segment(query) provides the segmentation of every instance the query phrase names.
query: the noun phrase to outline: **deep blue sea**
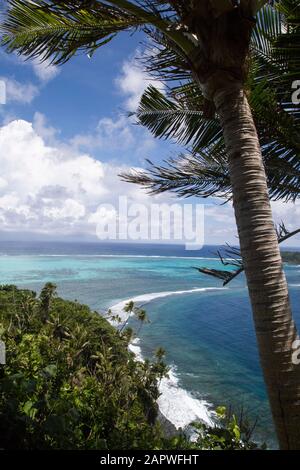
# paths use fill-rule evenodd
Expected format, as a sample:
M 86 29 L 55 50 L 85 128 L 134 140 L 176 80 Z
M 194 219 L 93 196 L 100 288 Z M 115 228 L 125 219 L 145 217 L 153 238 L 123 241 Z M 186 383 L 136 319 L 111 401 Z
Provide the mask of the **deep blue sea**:
M 127 300 L 134 300 L 146 309 L 151 322 L 143 327 L 134 346 L 135 351 L 145 357 L 151 357 L 159 345 L 167 351 L 166 360 L 171 368 L 170 378 L 161 384 L 162 395 L 159 401 L 163 413 L 178 426 L 184 426 L 198 416 L 208 420 L 217 405 L 231 406 L 238 413 L 243 407 L 244 413 L 253 422 L 258 419 L 254 437 L 260 440 L 265 440 L 272 448 L 276 443 L 259 362 L 248 295 L 244 275 L 239 276 L 225 289 L 220 281 L 199 273 L 193 267 L 221 268 L 216 253 L 217 247 L 207 246 L 197 252 L 184 250 L 183 246 L 165 245 L 100 243 L 0 242 L 0 283 L 40 290 L 44 283 L 51 281 L 57 284 L 59 294 L 66 298 L 88 304 L 93 309 L 101 313 L 112 307 L 118 312 Z M 300 266 L 285 266 L 290 289 L 291 302 L 298 327 L 300 327 Z

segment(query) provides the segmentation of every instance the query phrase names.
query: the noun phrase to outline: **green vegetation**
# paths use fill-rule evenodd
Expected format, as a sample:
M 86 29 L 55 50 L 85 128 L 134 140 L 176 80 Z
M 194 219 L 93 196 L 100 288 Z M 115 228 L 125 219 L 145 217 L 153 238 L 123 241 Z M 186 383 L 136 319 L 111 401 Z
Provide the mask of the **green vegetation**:
M 0 286 L 0 335 L 6 346 L 6 365 L 0 365 L 0 448 L 5 449 L 176 449 L 190 448 L 219 449 L 250 449 L 255 447 L 245 426 L 237 422 L 234 416 L 227 417 L 223 410 L 218 412 L 221 426 L 211 428 L 203 425 L 195 425 L 199 437 L 197 443 L 191 443 L 182 433 L 167 439 L 157 419 L 158 382 L 168 372 L 163 360 L 165 352 L 161 347 L 154 356 L 154 362 L 147 361 L 143 363 L 136 361 L 134 355 L 127 350 L 132 333 L 129 328 L 114 329 L 107 320 L 83 305 L 57 298 L 54 284 L 47 283 L 38 298 L 32 291 L 18 289 L 14 286 Z M 145 322 L 145 314 L 129 304 L 124 308 L 128 311 L 136 310 L 138 321 Z
M 109 43 L 121 32 L 143 32 L 149 40 L 150 53 L 144 54 L 144 65 L 148 72 L 168 85 L 166 97 L 151 89 L 146 98 L 147 102 L 143 101 L 137 116 L 158 137 L 171 137 L 190 148 L 191 159 L 176 158 L 161 166 L 150 166 L 150 181 L 137 174 L 137 182 L 157 192 L 172 190 L 185 196 L 192 192 L 195 196 L 223 195 L 227 199 L 230 193 L 233 202 L 244 270 L 248 285 L 262 368 L 274 423 L 281 450 L 300 449 L 300 368 L 287 355 L 298 335 L 290 306 L 288 288 L 282 265 L 277 234 L 272 217 L 270 197 L 295 200 L 299 197 L 299 114 L 297 106 L 293 102 L 291 84 L 299 77 L 299 0 L 239 0 L 168 1 L 94 0 L 7 0 L 0 26 L 0 43 L 8 52 L 58 65 L 66 63 L 81 51 L 91 58 L 98 49 Z M 157 113 L 153 114 L 153 97 Z
M 7 347 L 7 365 L 1 371 L 0 420 L 1 448 L 71 449 L 136 448 L 150 448 L 160 442 L 161 432 L 155 422 L 157 411 L 156 400 L 158 396 L 157 381 L 157 363 L 144 364 L 135 361 L 132 353 L 128 352 L 127 335 L 121 335 L 103 318 L 85 306 L 55 297 L 54 285 L 46 284 L 38 300 L 34 292 L 18 290 L 13 286 L 2 287 L 0 293 L 2 338 Z
M 284 251 L 282 251 L 282 256 L 283 262 L 285 262 L 291 264 L 300 264 L 300 252 Z

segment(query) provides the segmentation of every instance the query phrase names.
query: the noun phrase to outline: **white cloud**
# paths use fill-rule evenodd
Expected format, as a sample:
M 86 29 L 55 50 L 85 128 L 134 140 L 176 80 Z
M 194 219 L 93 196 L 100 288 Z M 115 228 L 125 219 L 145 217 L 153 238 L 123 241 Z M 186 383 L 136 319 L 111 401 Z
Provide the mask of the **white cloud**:
M 71 145 L 63 144 L 53 138 L 54 131 L 50 129 L 48 133 L 44 118 L 40 115 L 36 115 L 35 123 L 36 128 L 29 122 L 22 120 L 15 120 L 3 126 L 0 130 L 0 162 L 2 175 L 0 181 L 0 229 L 6 231 L 45 233 L 58 237 L 66 234 L 83 233 L 94 236 L 96 229 L 95 225 L 99 218 L 99 205 L 111 203 L 117 207 L 119 195 L 126 195 L 133 201 L 144 201 L 149 203 L 152 199 L 143 191 L 135 186 L 122 182 L 118 175 L 125 167 L 102 162 L 85 153 L 81 153 Z M 48 145 L 46 141 L 49 136 L 53 143 Z
M 154 198 L 137 186 L 120 181 L 119 173 L 129 168 L 120 164 L 106 163 L 106 151 L 104 146 L 100 152 L 102 161 L 96 160 L 93 156 L 78 149 L 74 144 L 63 143 L 58 140 L 58 132 L 47 125 L 44 115 L 36 114 L 34 124 L 21 120 L 15 120 L 3 126 L 0 130 L 0 164 L 1 168 L 0 187 L 0 230 L 22 233 L 27 232 L 39 234 L 49 234 L 59 239 L 66 235 L 75 236 L 80 233 L 90 237 L 95 237 L 96 225 L 99 220 L 110 220 L 114 214 L 114 208 L 118 208 L 118 196 L 127 196 L 129 202 L 142 203 L 148 208 L 152 202 L 168 202 L 173 204 L 178 201 L 167 194 Z M 205 243 L 237 243 L 236 230 L 232 205 L 207 205 L 205 213 Z M 277 223 L 283 220 L 289 229 L 295 229 L 300 218 L 299 205 L 287 204 L 277 202 L 273 204 L 274 216 Z M 120 130 L 124 140 L 127 134 L 122 134 L 123 124 L 119 121 L 103 120 L 97 131 L 103 139 L 102 143 L 115 140 Z M 290 245 L 299 244 L 299 238 L 290 240 Z
M 286 203 L 282 201 L 273 201 L 272 204 L 273 217 L 275 222 L 277 225 L 283 222 L 285 226 L 289 231 L 293 231 L 300 228 L 300 202 L 299 200 L 294 203 L 290 202 Z M 295 246 L 300 245 L 300 233 L 290 239 L 283 244 L 287 244 L 291 246 Z
M 209 245 L 209 238 L 213 235 L 214 242 L 222 244 L 227 242 L 236 245 L 238 241 L 237 236 L 237 231 L 235 221 L 234 211 L 231 203 L 227 203 L 226 205 L 220 205 L 220 200 L 214 205 L 208 205 L 205 210 L 206 217 L 205 217 L 207 242 Z M 276 226 L 283 222 L 289 231 L 294 231 L 300 227 L 300 202 L 293 203 L 291 202 L 287 203 L 282 201 L 272 201 L 271 203 L 273 215 L 273 219 Z M 283 246 L 296 246 L 300 244 L 300 235 L 297 235 L 284 242 Z
M 221 244 L 229 243 L 237 245 L 237 237 L 236 239 L 237 231 L 234 217 L 234 213 L 231 202 L 225 205 L 221 205 L 220 200 L 216 200 L 215 204 L 209 204 L 207 200 L 205 208 L 205 244 Z
M 95 131 L 91 133 L 79 134 L 73 137 L 70 142 L 74 147 L 78 149 L 82 148 L 92 150 L 96 148 L 100 148 L 108 150 L 127 149 L 135 144 L 135 139 L 132 131 L 132 127 L 128 118 L 124 116 L 118 116 L 115 120 L 108 118 L 104 118 L 99 121 Z
M 6 85 L 6 100 L 7 104 L 14 102 L 24 104 L 30 104 L 33 100 L 39 93 L 39 89 L 34 84 L 30 83 L 21 83 L 14 79 L 4 77 L 0 77 L 0 80 L 4 81 Z
M 73 199 L 66 199 L 60 207 L 45 207 L 44 211 L 44 215 L 53 219 L 63 219 L 80 220 L 85 214 L 85 209 L 84 205 L 80 203 Z
M 16 102 L 27 104 L 32 102 L 35 97 L 39 94 L 41 87 L 58 76 L 60 72 L 60 68 L 51 64 L 49 59 L 41 63 L 38 59 L 27 60 L 22 56 L 18 56 L 15 54 L 8 54 L 3 51 L 0 51 L 0 57 L 2 61 L 6 61 L 14 66 L 21 66 L 31 67 L 35 76 L 39 79 L 40 83 L 36 85 L 30 82 L 28 83 L 22 83 L 11 77 L 0 77 L 0 80 L 4 80 L 6 82 L 7 92 L 7 101 Z
M 53 79 L 60 73 L 60 69 L 58 67 L 51 64 L 50 60 L 47 60 L 43 62 L 41 62 L 37 59 L 33 59 L 34 60 L 30 61 L 31 64 L 34 72 L 39 79 L 43 82 L 47 82 Z
M 136 111 L 141 97 L 144 91 L 149 85 L 150 83 L 154 86 L 160 89 L 163 89 L 163 84 L 158 80 L 151 79 L 143 70 L 141 66 L 136 59 L 131 59 L 123 63 L 121 75 L 115 80 L 117 86 L 121 92 L 126 98 L 125 103 L 126 108 L 130 111 Z
M 7 182 L 4 178 L 0 177 L 0 190 L 6 187 L 7 187 L 8 183 Z
M 107 117 L 100 119 L 95 129 L 91 132 L 76 135 L 70 140 L 70 144 L 74 149 L 83 151 L 105 150 L 107 155 L 116 154 L 119 159 L 120 152 L 130 154 L 131 157 L 136 156 L 141 162 L 150 156 L 148 152 L 153 150 L 156 145 L 156 141 L 147 130 L 139 126 L 133 126 L 132 120 L 128 117 L 123 115 L 117 115 L 115 119 Z M 44 118 L 38 115 L 37 124 L 46 139 L 46 133 L 49 134 L 49 128 L 45 126 Z M 57 131 L 52 128 L 52 138 Z
M 97 224 L 100 222 L 108 223 L 113 220 L 115 220 L 116 215 L 117 217 L 117 212 L 116 208 L 111 205 L 109 205 L 102 207 L 98 207 L 96 211 L 90 215 L 89 220 L 88 220 L 90 223 Z
M 9 54 L 3 53 L 2 56 L 5 60 L 10 62 L 15 65 L 27 66 L 31 67 L 35 75 L 42 83 L 46 83 L 53 79 L 59 75 L 61 69 L 59 67 L 52 64 L 50 59 L 46 59 L 45 61 L 41 62 L 38 58 L 28 59 L 24 58 L 24 56 L 19 56 L 15 54 Z
M 33 127 L 37 134 L 38 135 L 44 139 L 47 143 L 55 141 L 57 134 L 58 134 L 58 130 L 48 124 L 46 118 L 43 114 L 39 112 L 35 112 L 33 119 Z

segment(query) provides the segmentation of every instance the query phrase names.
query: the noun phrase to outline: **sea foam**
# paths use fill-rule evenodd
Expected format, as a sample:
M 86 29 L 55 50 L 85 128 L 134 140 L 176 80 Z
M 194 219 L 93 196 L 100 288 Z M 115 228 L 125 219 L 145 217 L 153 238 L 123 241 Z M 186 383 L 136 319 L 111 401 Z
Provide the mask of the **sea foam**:
M 198 420 L 210 425 L 213 424 L 215 414 L 212 410 L 212 406 L 207 401 L 195 398 L 186 390 L 180 386 L 180 380 L 176 372 L 176 368 L 174 365 L 170 370 L 168 376 L 162 379 L 159 388 L 161 394 L 158 400 L 158 404 L 162 415 L 178 429 L 180 428 L 184 429 L 192 422 Z M 128 314 L 123 311 L 125 305 L 130 301 L 139 305 L 143 305 L 153 300 L 169 296 L 198 293 L 213 290 L 226 290 L 226 288 L 205 287 L 207 288 L 195 288 L 187 290 L 158 292 L 154 293 L 143 294 L 120 302 L 112 306 L 110 310 L 115 315 L 119 315 L 124 322 L 127 318 Z M 143 356 L 139 345 L 140 339 L 136 338 L 128 348 L 136 355 L 138 360 L 143 360 Z
M 144 294 L 140 295 L 124 300 L 123 300 L 116 304 L 111 307 L 110 309 L 114 315 L 119 315 L 122 320 L 124 320 L 127 318 L 128 314 L 124 312 L 124 308 L 126 304 L 130 301 L 139 304 L 139 306 L 146 304 L 154 300 L 170 296 L 180 295 L 187 294 L 191 294 L 199 292 L 225 290 L 229 288 L 217 287 L 207 287 L 199 288 L 195 287 L 195 288 L 187 290 L 169 291 L 165 291 L 153 293 Z

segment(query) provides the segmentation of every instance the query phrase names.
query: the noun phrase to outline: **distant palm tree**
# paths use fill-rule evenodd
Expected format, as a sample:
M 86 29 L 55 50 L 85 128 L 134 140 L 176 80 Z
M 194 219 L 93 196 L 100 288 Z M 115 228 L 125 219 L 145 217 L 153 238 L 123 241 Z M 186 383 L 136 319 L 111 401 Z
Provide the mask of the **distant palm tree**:
M 266 177 L 259 140 L 244 86 L 248 77 L 248 60 L 251 36 L 257 12 L 268 2 L 264 0 L 178 0 L 162 1 L 136 0 L 78 1 L 8 0 L 9 7 L 2 22 L 1 28 L 4 44 L 9 51 L 44 60 L 51 58 L 56 65 L 67 61 L 78 51 L 83 51 L 91 56 L 99 47 L 112 40 L 115 34 L 121 31 L 132 31 L 141 30 L 164 46 L 159 57 L 161 69 L 167 70 L 171 64 L 172 71 L 180 80 L 182 67 L 191 72 L 204 98 L 204 112 L 209 116 L 216 112 L 220 122 L 228 160 L 228 170 L 243 262 L 247 279 L 261 361 L 279 442 L 282 449 L 300 449 L 300 367 L 292 364 L 292 344 L 298 336 L 291 312 L 287 286 L 271 211 Z M 296 0 L 283 0 L 279 3 L 284 7 L 288 3 L 297 8 Z M 172 60 L 174 54 L 181 59 L 181 67 L 177 68 Z
M 166 354 L 166 351 L 161 347 L 159 347 L 155 352 L 155 356 L 158 361 L 162 361 Z
M 123 323 L 120 329 L 120 333 L 121 332 L 124 330 L 128 323 L 130 316 L 133 314 L 135 306 L 133 301 L 128 301 L 123 308 L 123 311 L 128 314 L 127 317 Z
M 57 286 L 51 282 L 47 282 L 49 283 L 46 283 L 41 292 L 39 297 L 40 301 L 40 310 L 42 317 L 43 321 L 46 322 L 49 318 L 50 311 L 52 302 L 54 297 L 55 297 L 56 293 Z
M 135 316 L 139 322 L 140 324 L 137 332 L 137 336 L 140 333 L 141 329 L 144 324 L 149 323 L 149 320 L 146 311 L 143 309 L 137 308 L 135 312 Z

